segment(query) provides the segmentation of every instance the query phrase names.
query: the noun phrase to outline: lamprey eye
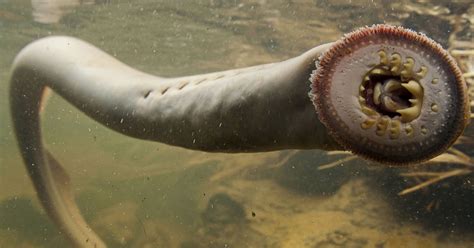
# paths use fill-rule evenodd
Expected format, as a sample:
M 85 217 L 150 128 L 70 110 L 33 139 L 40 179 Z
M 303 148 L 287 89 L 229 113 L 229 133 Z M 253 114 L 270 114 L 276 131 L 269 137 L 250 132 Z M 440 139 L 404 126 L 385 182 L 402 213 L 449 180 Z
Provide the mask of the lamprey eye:
M 311 78 L 312 84 L 311 97 L 321 120 L 326 126 L 336 141 L 345 148 L 368 159 L 391 164 L 406 164 L 427 160 L 445 151 L 463 131 L 469 119 L 469 110 L 467 88 L 459 68 L 449 54 L 438 44 L 424 35 L 399 27 L 384 25 L 375 25 L 352 32 L 337 42 L 326 52 L 322 55 Z

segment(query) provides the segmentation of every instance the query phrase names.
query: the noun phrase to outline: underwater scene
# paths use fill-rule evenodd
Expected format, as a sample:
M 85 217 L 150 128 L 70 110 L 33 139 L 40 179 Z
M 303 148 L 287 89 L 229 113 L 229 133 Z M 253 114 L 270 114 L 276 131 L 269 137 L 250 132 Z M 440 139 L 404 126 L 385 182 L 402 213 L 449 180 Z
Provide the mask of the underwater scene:
M 62 181 L 70 189 L 88 229 L 93 230 L 107 247 L 168 247 L 172 248 L 237 247 L 306 247 L 310 248 L 365 247 L 474 247 L 474 119 L 474 101 L 467 101 L 469 123 L 451 147 L 430 160 L 404 166 L 391 166 L 365 159 L 342 149 L 288 149 L 284 148 L 226 153 L 224 149 L 194 149 L 195 140 L 188 145 L 171 145 L 125 136 L 94 120 L 62 97 L 53 92 L 41 108 L 42 139 L 51 163 L 57 160 L 63 166 Z M 63 230 L 56 224 L 43 207 L 24 163 L 13 126 L 23 124 L 12 119 L 11 92 L 12 65 L 16 56 L 28 44 L 46 36 L 71 36 L 86 41 L 122 62 L 143 72 L 164 77 L 180 77 L 228 70 L 283 61 L 298 56 L 315 47 L 338 40 L 346 34 L 362 27 L 383 24 L 400 26 L 425 34 L 447 50 L 459 67 L 470 99 L 474 99 L 474 5 L 471 0 L 394 1 L 378 0 L 133 0 L 0 0 L 0 247 L 74 247 Z M 260 126 L 257 118 L 241 120 L 259 130 L 272 129 Z M 402 158 L 408 154 L 399 152 L 385 155 Z M 431 104 L 431 110 L 438 112 L 437 106 Z M 73 98 L 76 92 L 64 91 Z M 56 58 L 44 57 L 45 63 Z M 202 105 L 213 105 L 203 100 Z M 307 92 L 311 90 L 308 79 Z

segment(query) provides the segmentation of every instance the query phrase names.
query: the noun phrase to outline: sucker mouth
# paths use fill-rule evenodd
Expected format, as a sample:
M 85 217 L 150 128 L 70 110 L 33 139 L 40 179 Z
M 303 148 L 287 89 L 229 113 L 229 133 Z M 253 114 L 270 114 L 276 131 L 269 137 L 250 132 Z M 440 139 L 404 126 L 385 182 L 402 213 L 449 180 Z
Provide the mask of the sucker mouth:
M 380 58 L 380 62 L 367 72 L 362 81 L 359 88 L 359 102 L 362 111 L 368 118 L 361 123 L 361 129 L 368 129 L 377 124 L 375 133 L 379 136 L 383 136 L 388 129 L 390 139 L 397 139 L 400 135 L 402 124 L 409 123 L 419 117 L 423 103 L 423 88 L 419 81 L 424 78 L 427 72 L 427 67 L 422 66 L 418 72 L 413 72 L 414 59 L 409 57 L 403 62 L 399 53 L 391 53 L 390 60 L 385 50 L 379 50 L 378 54 Z M 408 124 L 405 127 L 405 131 L 408 136 L 412 136 L 413 128 Z
M 375 68 L 368 72 L 368 73 L 361 85 L 360 90 L 360 103 L 362 107 L 368 107 L 374 110 L 380 114 L 394 118 L 402 115 L 397 111 L 404 109 L 414 106 L 412 102 L 416 100 L 407 88 L 408 82 L 402 81 L 400 77 L 388 74 L 390 73 L 385 71 L 383 75 L 378 73 L 383 69 Z
M 424 35 L 402 28 L 382 24 L 359 29 L 345 36 L 330 49 L 318 60 L 317 67 L 311 78 L 312 84 L 311 96 L 321 121 L 329 130 L 334 139 L 343 147 L 357 154 L 375 161 L 399 165 L 424 161 L 444 152 L 455 141 L 467 124 L 466 118 L 467 90 L 459 69 L 447 52 L 438 44 Z

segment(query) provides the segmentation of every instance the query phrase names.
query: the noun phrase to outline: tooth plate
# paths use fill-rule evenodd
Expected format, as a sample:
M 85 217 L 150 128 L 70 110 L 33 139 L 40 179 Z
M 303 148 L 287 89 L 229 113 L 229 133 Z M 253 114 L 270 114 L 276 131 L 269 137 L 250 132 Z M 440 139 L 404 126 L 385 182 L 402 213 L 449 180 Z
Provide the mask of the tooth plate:
M 389 59 L 391 54 L 395 53 L 400 55 L 402 65 L 402 69 L 410 69 L 411 73 L 410 77 L 416 77 L 416 73 L 421 71 L 425 76 L 418 81 L 423 88 L 423 97 L 431 102 L 436 102 L 440 107 L 449 104 L 447 95 L 452 91 L 442 82 L 446 75 L 441 74 L 435 69 L 429 69 L 439 67 L 438 65 L 432 66 L 433 62 L 410 50 L 410 47 L 404 48 L 391 45 L 368 45 L 352 52 L 352 56 L 347 56 L 341 59 L 333 75 L 333 82 L 340 82 L 332 84 L 329 92 L 332 103 L 337 114 L 339 120 L 344 123 L 349 133 L 355 133 L 363 131 L 367 140 L 379 145 L 385 145 L 394 146 L 406 144 L 413 144 L 417 142 L 424 142 L 428 135 L 421 135 L 421 124 L 428 130 L 439 130 L 441 125 L 449 113 L 441 111 L 447 107 L 440 108 L 439 112 L 434 117 L 430 104 L 422 104 L 420 115 L 413 120 L 406 123 L 402 123 L 394 129 L 401 130 L 399 131 L 393 130 L 392 135 L 384 126 L 377 128 L 378 125 L 364 125 L 365 129 L 361 129 L 361 124 L 368 119 L 367 110 L 362 111 L 359 101 L 359 95 L 360 85 L 363 80 L 366 73 L 371 69 L 368 65 L 375 65 L 380 64 L 381 60 L 380 51 L 383 50 Z M 436 85 L 431 83 L 434 78 L 439 79 Z M 407 134 L 406 129 L 413 130 Z M 385 63 L 385 57 L 382 56 Z M 406 124 L 410 124 L 409 128 Z
M 455 141 L 466 127 L 469 117 L 469 108 L 466 84 L 463 79 L 462 73 L 452 57 L 438 44 L 425 36 L 403 28 L 384 25 L 375 25 L 371 27 L 362 28 L 346 35 L 321 56 L 316 66 L 316 70 L 312 79 L 312 88 L 311 95 L 321 121 L 328 129 L 332 137 L 344 148 L 362 156 L 381 162 L 400 165 L 424 161 L 442 153 Z M 423 96 L 423 103 L 420 116 L 409 122 L 401 124 L 399 138 L 389 139 L 387 135 L 379 136 L 375 134 L 376 126 L 363 130 L 360 126 L 361 122 L 368 117 L 361 111 L 358 99 L 358 89 L 364 75 L 380 62 L 380 49 L 390 56 L 396 53 L 400 54 L 400 60 L 403 64 L 409 56 L 414 59 L 413 74 L 419 73 L 422 65 L 427 67 L 426 75 L 418 81 L 424 89 Z M 431 111 L 431 102 L 439 105 L 438 112 Z M 408 137 L 406 131 L 412 127 L 412 137 Z M 436 84 L 431 83 L 435 78 L 439 80 Z M 385 70 L 391 66 L 381 66 Z M 397 136 L 394 129 L 392 136 Z M 421 71 L 420 75 L 425 73 Z M 392 121 L 398 118 L 394 117 Z

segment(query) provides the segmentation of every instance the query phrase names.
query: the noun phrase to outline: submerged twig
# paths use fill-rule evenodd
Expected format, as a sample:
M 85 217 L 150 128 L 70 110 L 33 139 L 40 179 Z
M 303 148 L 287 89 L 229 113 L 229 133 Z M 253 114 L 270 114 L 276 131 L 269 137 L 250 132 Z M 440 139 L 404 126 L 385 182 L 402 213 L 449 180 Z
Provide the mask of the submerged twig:
M 436 163 L 448 163 L 457 164 L 463 166 L 463 168 L 453 169 L 453 170 L 437 172 L 433 171 L 418 171 L 402 173 L 399 175 L 407 177 L 418 179 L 427 177 L 431 179 L 424 181 L 422 181 L 414 186 L 406 189 L 399 193 L 399 195 L 405 195 L 411 193 L 448 178 L 450 177 L 464 175 L 474 173 L 474 160 L 460 150 L 453 148 L 449 148 L 448 152 L 444 153 L 437 157 L 425 163 L 425 165 Z
M 467 174 L 472 173 L 472 171 L 467 169 L 457 169 L 453 170 L 441 173 L 438 173 L 438 176 L 423 182 L 407 189 L 406 189 L 399 193 L 400 196 L 408 194 L 414 192 L 423 188 L 441 181 L 450 177 L 463 175 Z M 424 174 L 430 173 L 428 172 L 418 172 Z M 414 175 L 409 175 L 412 176 Z
M 341 165 L 346 162 L 348 162 L 357 158 L 357 156 L 351 155 L 340 159 L 318 167 L 318 170 L 323 170 L 335 167 L 339 165 Z

